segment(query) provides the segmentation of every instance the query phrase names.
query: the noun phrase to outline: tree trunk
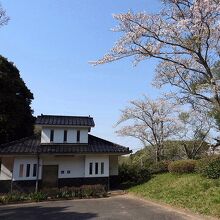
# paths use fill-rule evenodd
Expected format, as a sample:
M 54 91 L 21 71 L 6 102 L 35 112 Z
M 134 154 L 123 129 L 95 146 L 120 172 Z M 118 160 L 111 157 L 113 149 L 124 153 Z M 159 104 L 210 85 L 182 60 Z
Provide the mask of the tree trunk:
M 157 164 L 161 159 L 161 156 L 160 149 L 157 145 L 156 150 L 156 158 L 155 159 Z

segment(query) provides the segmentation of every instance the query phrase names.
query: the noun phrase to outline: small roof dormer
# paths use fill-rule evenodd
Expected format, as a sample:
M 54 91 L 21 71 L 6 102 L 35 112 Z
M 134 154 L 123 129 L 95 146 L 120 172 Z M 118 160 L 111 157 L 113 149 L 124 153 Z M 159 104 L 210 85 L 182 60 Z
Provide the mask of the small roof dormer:
M 59 126 L 84 127 L 94 127 L 95 125 L 93 118 L 89 116 L 70 116 L 52 115 L 45 115 L 41 114 L 41 115 L 37 117 L 35 124 L 41 126 Z

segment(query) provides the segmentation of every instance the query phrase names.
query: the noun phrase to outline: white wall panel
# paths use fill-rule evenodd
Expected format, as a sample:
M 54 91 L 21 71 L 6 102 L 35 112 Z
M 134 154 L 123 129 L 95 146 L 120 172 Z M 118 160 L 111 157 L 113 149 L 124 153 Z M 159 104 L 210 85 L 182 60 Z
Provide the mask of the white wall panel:
M 50 131 L 53 130 L 54 130 L 54 143 L 63 143 L 64 131 L 65 130 L 67 130 L 67 143 L 77 143 L 77 130 L 80 130 L 80 143 L 88 143 L 88 128 L 77 128 L 59 127 L 44 127 L 42 128 L 41 137 L 41 143 L 50 143 Z
M 13 180 L 36 180 L 36 177 L 33 177 L 33 165 L 36 164 L 37 164 L 37 158 L 25 157 L 18 157 L 20 158 L 15 158 L 14 162 L 13 175 Z M 42 160 L 40 160 L 39 173 L 39 179 L 41 179 L 42 175 Z M 28 177 L 26 177 L 26 174 L 27 164 L 30 164 L 30 176 Z M 23 176 L 21 177 L 19 176 L 20 164 L 23 164 Z
M 109 176 L 109 156 L 107 155 L 86 155 L 85 162 L 85 177 L 104 177 Z M 93 171 L 91 176 L 89 173 L 89 164 L 92 163 L 93 163 Z M 104 162 L 104 174 L 101 174 L 101 162 Z M 95 174 L 95 163 L 98 163 L 98 174 Z
M 51 156 L 49 157 L 43 157 L 43 165 L 58 165 L 58 178 L 69 178 L 84 177 L 85 175 L 85 156 L 72 156 L 66 157 L 68 156 L 61 157 L 63 156 L 55 157 Z M 61 171 L 65 171 L 64 172 L 62 175 Z M 70 173 L 67 173 L 67 171 L 70 171 Z

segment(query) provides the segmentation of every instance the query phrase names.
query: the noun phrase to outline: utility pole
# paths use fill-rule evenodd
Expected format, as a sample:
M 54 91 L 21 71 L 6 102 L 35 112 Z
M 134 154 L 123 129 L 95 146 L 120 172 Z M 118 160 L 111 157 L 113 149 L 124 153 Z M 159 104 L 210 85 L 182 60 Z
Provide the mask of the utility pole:
M 11 173 L 12 173 L 11 178 L 10 191 L 11 194 L 13 191 L 13 170 L 12 168 Z
M 39 154 L 37 154 L 37 167 L 36 178 L 35 191 L 36 192 L 38 192 L 39 184 L 39 171 L 40 163 L 39 165 L 40 159 Z

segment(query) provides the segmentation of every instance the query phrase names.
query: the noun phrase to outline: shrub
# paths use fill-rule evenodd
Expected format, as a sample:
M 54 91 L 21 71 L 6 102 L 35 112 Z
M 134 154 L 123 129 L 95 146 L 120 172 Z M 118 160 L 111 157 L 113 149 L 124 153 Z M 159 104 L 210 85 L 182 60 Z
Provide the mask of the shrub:
M 3 204 L 14 203 L 12 202 L 23 201 L 28 200 L 25 194 L 16 192 L 12 194 L 9 193 L 4 195 L 1 195 L 0 198 L 0 203 Z
M 82 196 L 83 197 L 105 197 L 107 194 L 105 187 L 105 186 L 97 184 L 98 185 L 86 185 L 82 186 L 81 190 Z
M 129 164 L 123 164 L 119 166 L 119 180 L 120 184 L 124 187 L 128 187 L 134 185 L 142 183 L 150 179 L 150 175 L 151 176 L 147 168 Z
M 108 194 L 107 193 L 104 186 L 102 185 L 96 184 L 98 185 L 86 185 L 79 187 L 66 187 L 59 189 L 59 191 L 57 193 L 57 198 L 75 198 L 73 197 L 81 198 L 98 197 L 104 197 Z
M 196 166 L 196 172 L 206 177 L 211 179 L 215 179 L 220 178 L 220 156 L 212 156 L 208 157 L 198 160 Z
M 170 173 L 182 174 L 185 173 L 191 173 L 195 171 L 195 169 L 196 161 L 194 160 L 176 160 L 178 161 L 174 161 L 169 164 L 168 169 Z
M 54 198 L 56 198 L 59 190 L 60 189 L 53 187 L 49 188 L 45 188 L 41 189 L 41 192 L 45 194 L 49 197 Z
M 42 189 L 40 192 L 34 193 L 24 194 L 15 192 L 11 194 L 10 193 L 2 195 L 0 195 L 0 203 L 4 204 L 21 201 L 34 201 L 38 202 L 46 200 L 50 197 L 50 199 L 54 199 L 61 198 L 66 199 L 81 198 L 100 197 L 104 197 L 108 194 L 107 193 L 104 186 L 102 185 L 83 185 L 85 186 L 77 187 L 64 187 L 59 189 L 57 188 Z
M 30 201 L 40 202 L 41 201 L 47 200 L 48 195 L 42 192 L 33 192 L 35 193 L 30 193 L 28 196 Z
M 172 161 L 164 160 L 162 161 L 161 161 L 157 163 L 152 164 L 149 168 L 150 173 L 152 174 L 156 174 L 168 172 L 168 166 L 171 162 Z

